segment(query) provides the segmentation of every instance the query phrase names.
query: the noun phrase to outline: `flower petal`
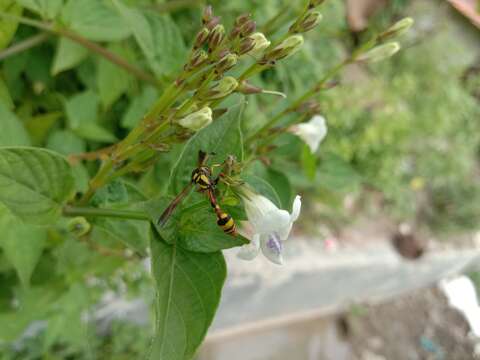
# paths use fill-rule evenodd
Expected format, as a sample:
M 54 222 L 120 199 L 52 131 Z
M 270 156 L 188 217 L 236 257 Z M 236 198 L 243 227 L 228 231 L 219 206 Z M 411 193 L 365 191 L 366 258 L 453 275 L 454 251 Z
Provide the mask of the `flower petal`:
M 275 234 L 271 234 L 268 236 L 263 236 L 261 240 L 261 245 L 262 253 L 272 262 L 279 265 L 283 265 L 283 259 L 282 252 L 283 246 L 281 242 Z
M 301 196 L 299 195 L 297 195 L 294 200 L 292 208 L 291 219 L 292 222 L 296 221 L 298 218 L 300 214 L 301 206 Z
M 255 225 L 254 223 L 256 233 L 265 234 L 270 234 L 276 232 L 280 229 L 282 229 L 291 224 L 290 215 L 286 210 L 276 209 L 275 211 L 271 211 L 267 213 L 261 218 L 257 220 Z
M 242 246 L 237 254 L 237 257 L 243 260 L 252 260 L 258 255 L 260 247 L 260 236 L 259 234 L 255 234 L 252 239 L 250 243 Z

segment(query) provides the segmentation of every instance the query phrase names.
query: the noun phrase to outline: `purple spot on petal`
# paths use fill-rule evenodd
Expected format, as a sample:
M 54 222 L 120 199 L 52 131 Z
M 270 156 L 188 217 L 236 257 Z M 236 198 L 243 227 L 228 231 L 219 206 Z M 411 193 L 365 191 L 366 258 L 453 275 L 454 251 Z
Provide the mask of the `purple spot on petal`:
M 280 241 L 278 240 L 278 236 L 275 234 L 270 234 L 267 243 L 267 247 L 273 252 L 277 254 L 280 254 L 282 250 L 282 245 Z

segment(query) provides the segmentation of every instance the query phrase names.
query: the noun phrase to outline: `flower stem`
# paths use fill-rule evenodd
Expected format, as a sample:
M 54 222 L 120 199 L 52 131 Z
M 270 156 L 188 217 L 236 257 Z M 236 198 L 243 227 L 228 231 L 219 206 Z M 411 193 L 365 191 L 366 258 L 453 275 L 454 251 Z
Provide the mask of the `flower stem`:
M 87 204 L 94 194 L 95 194 L 96 190 L 105 185 L 108 180 L 109 176 L 114 164 L 111 159 L 106 159 L 102 164 L 99 170 L 90 182 L 89 187 L 87 191 L 80 200 L 79 204 L 83 205 Z
M 101 208 L 85 207 L 65 206 L 63 209 L 63 215 L 71 217 L 77 216 L 94 217 L 107 217 L 124 219 L 141 220 L 149 221 L 150 219 L 148 215 L 145 212 L 132 210 L 112 209 Z
M 28 38 L 22 41 L 17 43 L 6 49 L 0 52 L 0 60 L 3 60 L 18 53 L 25 51 L 40 44 L 44 42 L 49 38 L 50 34 L 46 33 L 47 32 L 42 32 Z

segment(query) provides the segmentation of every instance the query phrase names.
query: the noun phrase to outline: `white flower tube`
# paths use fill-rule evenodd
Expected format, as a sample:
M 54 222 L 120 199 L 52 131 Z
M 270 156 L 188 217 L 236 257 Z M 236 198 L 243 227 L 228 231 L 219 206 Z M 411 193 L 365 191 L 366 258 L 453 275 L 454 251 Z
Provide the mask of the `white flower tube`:
M 294 201 L 291 214 L 287 211 L 279 208 L 271 201 L 267 198 L 261 195 L 245 189 L 242 196 L 248 221 L 245 227 L 249 228 L 250 232 L 249 236 L 251 243 L 242 247 L 238 255 L 241 259 L 248 260 L 255 258 L 261 249 L 263 254 L 271 261 L 277 264 L 282 264 L 283 260 L 282 251 L 283 247 L 282 242 L 288 238 L 294 222 L 298 219 L 301 207 L 301 198 L 297 195 Z
M 197 131 L 209 125 L 212 121 L 212 112 L 211 108 L 207 106 L 186 116 L 177 121 L 182 127 L 187 128 L 193 131 Z
M 311 120 L 305 123 L 294 125 L 290 127 L 290 132 L 300 137 L 309 147 L 312 153 L 316 152 L 320 144 L 326 136 L 328 131 L 326 123 L 325 118 L 319 115 L 315 115 Z

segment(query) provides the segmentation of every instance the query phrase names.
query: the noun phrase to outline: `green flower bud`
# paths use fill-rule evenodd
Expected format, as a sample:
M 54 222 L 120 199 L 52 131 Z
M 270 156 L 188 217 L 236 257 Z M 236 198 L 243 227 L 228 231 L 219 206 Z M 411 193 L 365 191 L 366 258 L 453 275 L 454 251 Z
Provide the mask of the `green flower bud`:
M 75 217 L 68 221 L 67 226 L 67 230 L 72 234 L 77 237 L 80 237 L 86 234 L 90 231 L 91 227 L 90 223 L 83 217 Z
M 361 61 L 372 62 L 377 62 L 385 59 L 390 57 L 400 50 L 400 45 L 396 42 L 390 42 L 376 47 L 360 55 L 357 60 Z
M 236 65 L 238 58 L 238 56 L 234 54 L 228 54 L 221 59 L 217 65 L 216 68 L 217 73 L 222 74 L 227 71 L 229 70 Z
M 262 54 L 264 50 L 270 46 L 271 42 L 266 38 L 264 34 L 260 32 L 257 32 L 249 36 L 251 37 L 249 38 L 253 39 L 254 44 L 253 48 L 249 51 L 249 54 L 253 56 L 259 56 Z
M 320 21 L 322 20 L 322 16 L 321 13 L 314 11 L 310 12 L 308 12 L 301 20 L 295 23 L 290 27 L 289 31 L 292 33 L 303 33 L 308 31 L 312 29 L 317 26 Z
M 219 24 L 220 25 L 217 25 L 211 30 L 210 35 L 208 41 L 208 45 L 211 50 L 213 50 L 218 47 L 218 46 L 223 40 L 225 36 L 225 30 L 223 25 Z
M 400 36 L 407 32 L 410 28 L 413 25 L 414 21 L 411 17 L 407 17 L 397 22 L 384 32 L 379 35 L 379 36 L 383 41 L 389 39 L 395 38 Z
M 222 98 L 230 94 L 237 88 L 238 84 L 237 80 L 230 76 L 228 76 L 223 78 L 208 90 L 204 98 L 210 100 Z
M 198 131 L 208 125 L 212 122 L 212 112 L 211 108 L 207 106 L 201 109 L 190 114 L 185 117 L 178 120 L 178 124 L 185 128 L 189 129 L 193 131 Z
M 208 55 L 204 50 L 200 49 L 196 51 L 195 51 L 190 60 L 185 70 L 190 70 L 195 68 L 201 65 L 207 61 L 208 59 Z
M 271 51 L 265 57 L 270 60 L 278 60 L 283 59 L 292 55 L 300 49 L 304 42 L 303 35 L 292 35 L 283 41 L 278 45 Z
M 197 49 L 201 47 L 207 40 L 209 36 L 210 32 L 208 29 L 209 28 L 204 27 L 198 32 L 194 41 L 194 49 Z

